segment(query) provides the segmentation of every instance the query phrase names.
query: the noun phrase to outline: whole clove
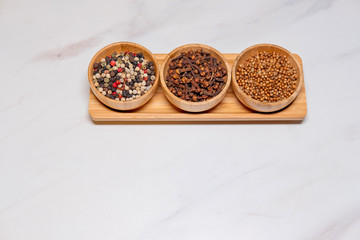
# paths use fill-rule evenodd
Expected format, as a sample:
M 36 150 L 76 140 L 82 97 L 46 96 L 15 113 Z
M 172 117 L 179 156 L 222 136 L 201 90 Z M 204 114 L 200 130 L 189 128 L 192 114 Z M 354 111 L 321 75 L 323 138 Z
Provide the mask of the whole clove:
M 166 84 L 171 93 L 184 100 L 194 102 L 199 102 L 208 100 L 214 97 L 220 93 L 226 85 L 227 71 L 224 65 L 216 58 L 209 53 L 201 49 L 193 51 L 193 50 L 181 52 L 180 55 L 172 59 L 169 65 L 166 78 Z

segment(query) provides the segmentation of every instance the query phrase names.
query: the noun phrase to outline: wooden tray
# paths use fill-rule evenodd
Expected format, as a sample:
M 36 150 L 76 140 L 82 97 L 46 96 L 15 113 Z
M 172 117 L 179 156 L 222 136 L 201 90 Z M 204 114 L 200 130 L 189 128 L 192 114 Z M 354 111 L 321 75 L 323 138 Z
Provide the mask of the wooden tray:
M 253 122 L 270 123 L 300 123 L 305 117 L 307 113 L 306 97 L 305 92 L 305 83 L 295 101 L 284 109 L 273 113 L 261 113 L 253 111 L 241 104 L 234 94 L 231 87 L 223 100 L 214 108 L 202 113 L 189 113 L 178 109 L 169 102 L 163 94 L 161 86 L 159 86 L 157 91 L 151 100 L 141 108 L 135 110 L 124 112 L 111 109 L 101 103 L 90 90 L 89 101 L 89 113 L 92 120 L 96 123 L 132 123 L 136 122 L 151 123 L 155 123 L 159 122 L 164 123 L 203 123 L 207 122 L 218 123 L 249 123 Z M 238 54 L 223 54 L 227 60 L 231 68 Z M 160 68 L 167 54 L 154 54 L 160 66 Z M 297 60 L 302 64 L 302 60 L 298 55 L 294 54 Z

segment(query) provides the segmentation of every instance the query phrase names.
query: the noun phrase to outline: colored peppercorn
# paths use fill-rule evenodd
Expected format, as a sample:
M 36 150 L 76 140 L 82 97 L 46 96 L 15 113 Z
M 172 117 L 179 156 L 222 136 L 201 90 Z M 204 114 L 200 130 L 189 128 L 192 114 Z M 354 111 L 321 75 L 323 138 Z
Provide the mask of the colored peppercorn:
M 115 52 L 104 58 L 99 62 L 93 64 L 93 80 L 94 86 L 98 89 L 100 93 L 109 98 L 119 101 L 129 101 L 140 97 L 146 93 L 153 85 L 155 81 L 155 71 L 153 62 L 149 61 L 144 58 L 142 53 L 133 53 L 128 51 L 120 54 Z M 143 85 L 144 78 L 152 80 Z

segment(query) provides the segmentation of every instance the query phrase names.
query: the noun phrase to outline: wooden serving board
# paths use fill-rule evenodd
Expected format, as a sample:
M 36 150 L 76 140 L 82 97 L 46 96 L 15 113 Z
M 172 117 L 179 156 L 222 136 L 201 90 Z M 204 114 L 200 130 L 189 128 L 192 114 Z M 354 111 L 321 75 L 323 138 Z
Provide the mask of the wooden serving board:
M 256 112 L 244 106 L 236 97 L 230 87 L 225 97 L 216 107 L 201 113 L 189 113 L 181 110 L 172 105 L 166 98 L 163 93 L 160 84 L 157 91 L 151 100 L 146 104 L 138 109 L 124 112 L 111 109 L 101 103 L 90 90 L 89 101 L 89 113 L 92 120 L 96 123 L 103 123 L 107 124 L 114 123 L 136 123 L 140 122 L 147 123 L 203 123 L 207 122 L 218 123 L 250 123 L 254 122 L 269 123 L 300 123 L 305 117 L 307 113 L 307 108 L 305 90 L 305 83 L 298 96 L 289 106 L 282 110 L 272 113 L 262 113 Z M 238 54 L 223 54 L 231 68 Z M 161 68 L 161 66 L 167 54 L 154 54 Z M 302 60 L 298 55 L 294 54 L 297 60 L 302 64 Z

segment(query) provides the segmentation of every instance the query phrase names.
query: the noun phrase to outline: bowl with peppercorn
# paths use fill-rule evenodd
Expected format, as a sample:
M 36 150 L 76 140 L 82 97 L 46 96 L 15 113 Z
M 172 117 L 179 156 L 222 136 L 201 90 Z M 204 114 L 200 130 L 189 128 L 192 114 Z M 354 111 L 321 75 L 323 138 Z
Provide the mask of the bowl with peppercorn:
M 232 74 L 232 87 L 235 94 L 242 103 L 249 108 L 259 112 L 274 112 L 283 109 L 293 102 L 301 90 L 303 82 L 303 74 L 300 63 L 296 59 L 293 54 L 284 48 L 271 44 L 257 44 L 246 49 L 237 56 L 233 65 Z
M 229 65 L 220 52 L 210 46 L 199 44 L 188 44 L 177 48 L 168 54 L 164 61 L 160 75 L 160 79 L 164 94 L 171 103 L 182 110 L 190 112 L 202 112 L 210 109 L 216 106 L 224 97 L 231 82 L 231 77 Z
M 88 78 L 91 90 L 94 94 L 102 103 L 111 108 L 118 110 L 132 110 L 140 107 L 147 103 L 152 97 L 156 91 L 159 83 L 159 69 L 157 61 L 151 52 L 145 47 L 135 43 L 129 42 L 117 42 L 106 46 L 97 52 L 92 59 L 88 68 Z

